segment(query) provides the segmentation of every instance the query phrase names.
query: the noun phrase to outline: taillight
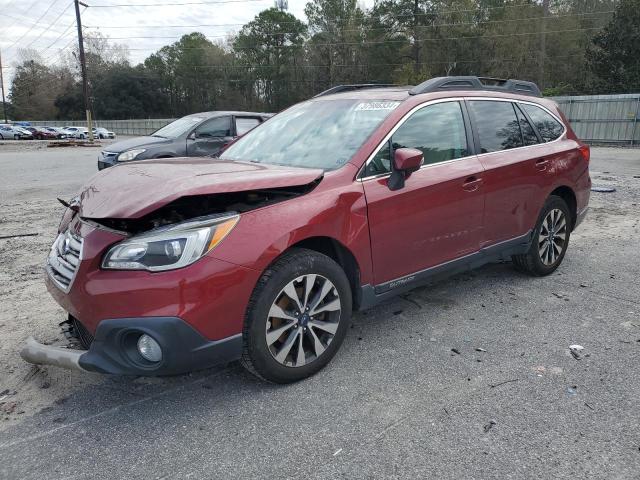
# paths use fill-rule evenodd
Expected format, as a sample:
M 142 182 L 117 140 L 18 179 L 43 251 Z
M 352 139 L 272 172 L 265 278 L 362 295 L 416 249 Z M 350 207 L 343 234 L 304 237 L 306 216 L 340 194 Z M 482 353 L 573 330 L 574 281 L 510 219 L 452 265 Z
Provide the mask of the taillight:
M 589 163 L 590 157 L 590 149 L 589 145 L 582 145 L 578 147 L 579 151 L 586 163 Z

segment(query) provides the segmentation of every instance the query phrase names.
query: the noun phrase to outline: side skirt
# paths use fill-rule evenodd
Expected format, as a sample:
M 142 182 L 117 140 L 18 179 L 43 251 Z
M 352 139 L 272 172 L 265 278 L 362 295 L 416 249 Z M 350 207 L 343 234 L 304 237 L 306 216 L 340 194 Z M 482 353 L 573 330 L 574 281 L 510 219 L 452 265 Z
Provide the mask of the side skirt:
M 510 259 L 511 255 L 525 253 L 530 249 L 532 232 L 530 229 L 525 235 L 485 247 L 476 252 L 454 260 L 419 271 L 409 275 L 374 286 L 368 284 L 361 286 L 362 299 L 359 310 L 365 310 L 387 299 L 418 287 L 430 282 L 463 272 L 471 270 L 492 262 Z

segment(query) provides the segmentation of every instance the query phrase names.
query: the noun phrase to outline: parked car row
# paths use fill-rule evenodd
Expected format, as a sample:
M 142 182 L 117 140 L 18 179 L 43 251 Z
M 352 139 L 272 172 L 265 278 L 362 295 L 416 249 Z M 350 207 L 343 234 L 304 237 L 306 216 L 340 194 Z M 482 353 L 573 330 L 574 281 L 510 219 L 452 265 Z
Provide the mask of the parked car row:
M 78 139 L 85 139 L 89 138 L 88 128 L 84 127 L 68 126 L 63 127 L 41 126 L 36 126 L 26 125 L 23 121 L 21 126 L 17 123 L 11 124 L 0 124 L 0 140 L 7 140 L 11 139 L 16 140 L 30 139 L 45 140 L 50 140 L 71 138 Z M 115 133 L 99 126 L 92 128 L 94 138 L 99 139 L 116 139 Z

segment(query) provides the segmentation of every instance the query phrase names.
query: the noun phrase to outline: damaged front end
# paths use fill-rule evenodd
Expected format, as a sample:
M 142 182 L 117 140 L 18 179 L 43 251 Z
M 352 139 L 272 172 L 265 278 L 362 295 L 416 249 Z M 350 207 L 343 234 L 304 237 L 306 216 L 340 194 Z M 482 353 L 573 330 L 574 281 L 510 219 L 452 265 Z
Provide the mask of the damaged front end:
M 228 214 L 239 214 L 285 201 L 311 192 L 321 180 L 317 179 L 312 182 L 304 185 L 279 188 L 261 189 L 246 191 L 183 196 L 139 218 L 91 218 L 83 217 L 84 220 L 94 223 L 112 230 L 130 235 L 135 235 L 168 225 L 171 225 L 201 217 Z

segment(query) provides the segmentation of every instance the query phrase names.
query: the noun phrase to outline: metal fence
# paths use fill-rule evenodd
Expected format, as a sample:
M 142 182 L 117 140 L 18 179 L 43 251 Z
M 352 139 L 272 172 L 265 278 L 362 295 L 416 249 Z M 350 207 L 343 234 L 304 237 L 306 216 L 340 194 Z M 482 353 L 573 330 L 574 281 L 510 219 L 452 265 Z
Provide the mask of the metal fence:
M 150 134 L 176 119 L 133 119 L 131 120 L 103 120 L 94 121 L 94 126 L 106 128 L 108 130 L 112 131 L 118 135 L 146 135 Z M 86 121 L 31 121 L 30 124 L 38 126 L 50 126 L 57 127 L 72 126 L 87 127 Z
M 579 138 L 589 143 L 611 144 L 636 146 L 640 145 L 640 94 L 621 94 L 617 95 L 569 96 L 552 98 L 559 104 L 561 109 L 570 122 L 573 129 Z
M 640 94 L 623 94 L 619 95 L 569 96 L 553 98 L 560 106 L 579 138 L 589 143 L 615 144 L 622 145 L 640 145 Z M 134 119 L 132 120 L 115 120 L 95 121 L 96 125 L 112 131 L 119 135 L 148 135 L 175 119 Z M 78 121 L 33 121 L 33 125 L 67 126 L 65 125 L 86 126 L 86 122 Z

